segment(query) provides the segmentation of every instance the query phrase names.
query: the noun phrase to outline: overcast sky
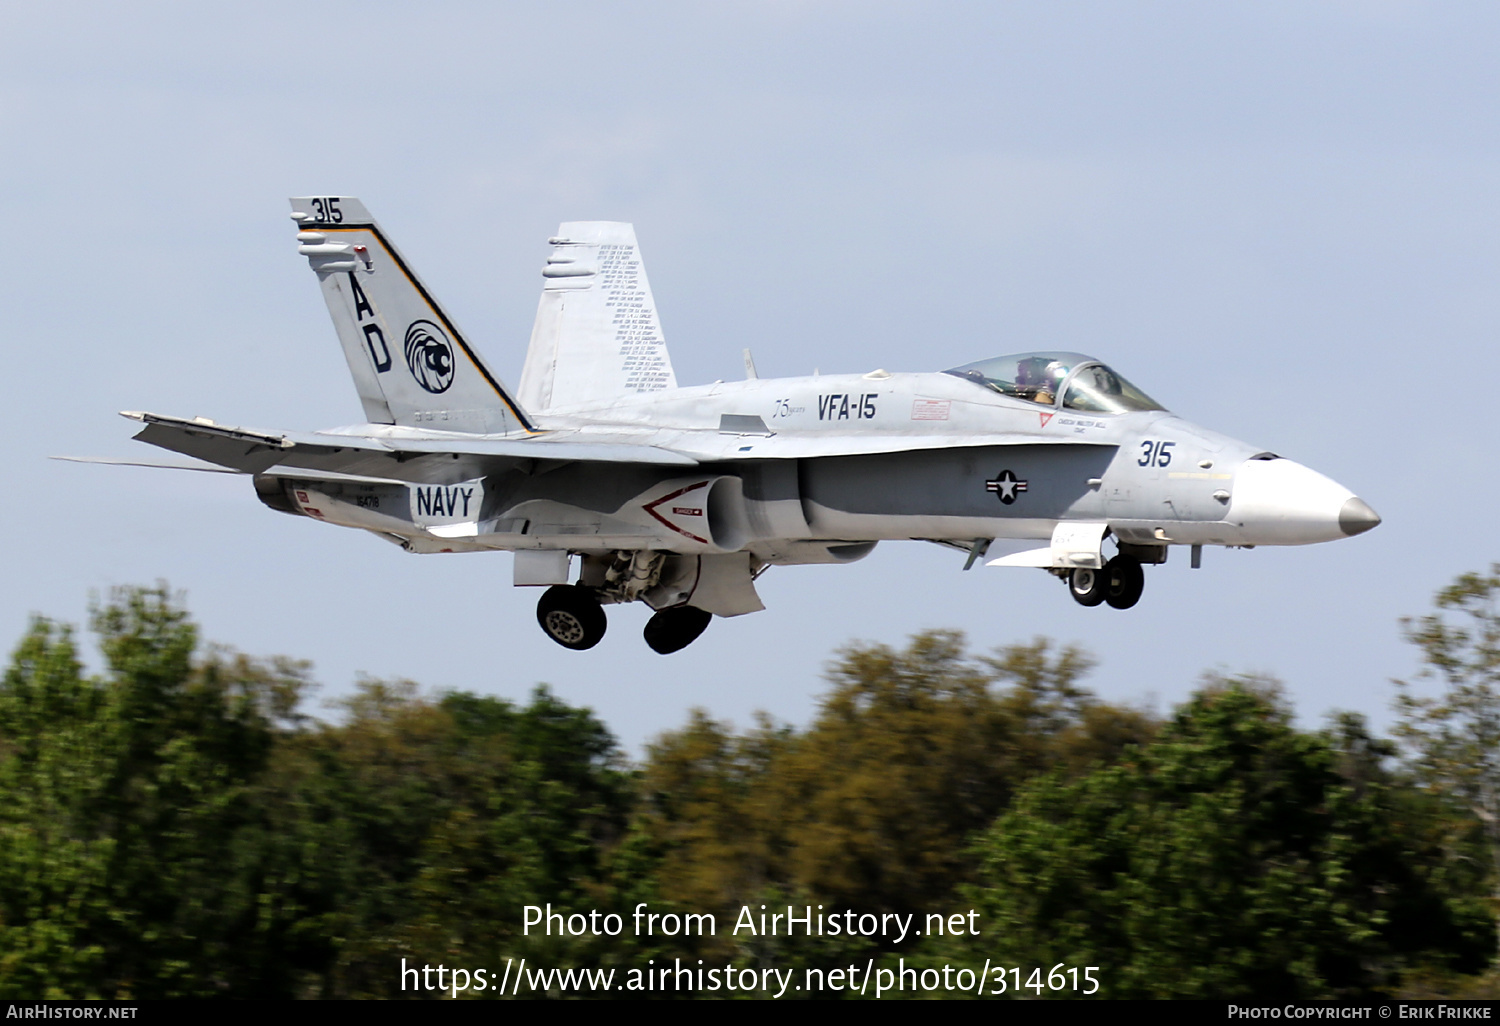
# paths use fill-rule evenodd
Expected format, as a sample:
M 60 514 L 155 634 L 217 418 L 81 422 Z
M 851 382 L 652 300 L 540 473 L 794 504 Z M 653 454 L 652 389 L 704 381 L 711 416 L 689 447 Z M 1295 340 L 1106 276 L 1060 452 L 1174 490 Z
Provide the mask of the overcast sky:
M 1109 699 L 1172 704 L 1208 669 L 1279 675 L 1306 723 L 1347 707 L 1388 725 L 1392 679 L 1416 667 L 1397 620 L 1426 610 L 1435 588 L 1496 558 L 1495 424 L 1500 263 L 1500 6 L 1456 2 L 1134 3 L 573 3 L 0 5 L 0 263 L 5 403 L 12 432 L 0 640 L 12 645 L 33 612 L 78 623 L 94 590 L 161 579 L 184 592 L 206 635 L 253 653 L 311 658 L 326 697 L 346 693 L 359 673 L 521 698 L 538 682 L 598 711 L 632 751 L 699 705 L 744 727 L 755 709 L 801 724 L 813 714 L 825 661 L 852 639 L 899 643 L 924 627 L 962 628 L 980 650 L 1043 635 L 1090 649 L 1101 662 L 1090 683 Z M 740 349 L 751 347 L 763 377 L 874 370 L 931 371 L 1012 351 L 1058 349 L 1094 353 L 1183 417 L 1314 466 L 1364 497 L 1386 522 L 1359 538 L 1304 549 L 1208 550 L 1198 572 L 1176 551 L 1132 611 L 1078 608 L 1055 580 L 1035 570 L 961 569 L 963 555 L 922 543 L 888 543 L 852 567 L 772 568 L 759 583 L 767 612 L 716 622 L 690 650 L 661 658 L 641 642 L 645 607 L 613 608 L 608 637 L 587 654 L 558 648 L 535 625 L 536 589 L 512 589 L 508 554 L 411 556 L 372 536 L 268 511 L 241 477 L 55 463 L 48 454 L 152 455 L 114 411 L 140 409 L 264 428 L 315 429 L 359 421 L 361 411 L 312 273 L 297 254 L 287 195 L 359 195 L 505 380 L 518 382 L 550 234 L 566 219 L 634 221 L 680 384 L 742 376 Z

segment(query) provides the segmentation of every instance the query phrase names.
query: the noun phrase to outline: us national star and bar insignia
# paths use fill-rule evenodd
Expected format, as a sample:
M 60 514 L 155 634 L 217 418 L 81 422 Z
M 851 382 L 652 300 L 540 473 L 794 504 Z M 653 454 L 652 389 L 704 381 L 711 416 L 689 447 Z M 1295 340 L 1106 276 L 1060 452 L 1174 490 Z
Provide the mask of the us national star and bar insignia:
M 1009 505 L 1016 501 L 1018 493 L 1027 491 L 1028 485 L 1026 480 L 1019 479 L 1007 468 L 994 478 L 986 481 L 986 490 L 997 495 L 1001 503 Z

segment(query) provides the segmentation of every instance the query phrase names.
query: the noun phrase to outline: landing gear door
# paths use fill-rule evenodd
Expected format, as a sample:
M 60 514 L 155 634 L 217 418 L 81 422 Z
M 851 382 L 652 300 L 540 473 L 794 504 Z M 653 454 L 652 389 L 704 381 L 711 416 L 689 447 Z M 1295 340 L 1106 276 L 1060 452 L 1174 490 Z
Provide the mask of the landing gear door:
M 1054 528 L 1051 546 L 1021 552 L 988 561 L 987 566 L 1022 566 L 1058 569 L 1065 568 L 1085 568 L 1098 569 L 1103 567 L 1102 544 L 1109 530 L 1108 524 L 1100 522 L 1061 522 Z
M 1107 523 L 1071 522 L 1061 522 L 1054 529 L 1051 546 L 1054 561 L 1052 565 L 1058 567 L 1085 567 L 1097 569 L 1103 566 L 1102 545 L 1108 530 Z

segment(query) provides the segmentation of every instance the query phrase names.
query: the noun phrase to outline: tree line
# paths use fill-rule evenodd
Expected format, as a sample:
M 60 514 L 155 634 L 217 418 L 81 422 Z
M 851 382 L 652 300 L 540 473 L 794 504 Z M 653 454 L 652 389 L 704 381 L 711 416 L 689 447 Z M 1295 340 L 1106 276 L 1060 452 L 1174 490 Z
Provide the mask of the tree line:
M 311 668 L 290 658 L 255 658 L 203 641 L 185 608 L 165 587 L 117 589 L 90 614 L 105 669 L 86 673 L 74 629 L 38 617 L 21 639 L 0 682 L 0 998 L 433 997 L 402 988 L 401 962 L 491 968 L 524 957 L 539 965 L 631 968 L 674 958 L 829 971 L 857 959 L 911 965 L 1099 966 L 1100 996 L 1292 999 L 1494 994 L 1500 871 L 1500 567 L 1460 578 L 1402 630 L 1422 655 L 1423 676 L 1399 687 L 1396 740 L 1377 737 L 1356 713 L 1305 730 L 1274 680 L 1213 675 L 1166 717 L 1102 700 L 1084 685 L 1090 658 L 1042 639 L 975 654 L 957 632 L 926 631 L 903 645 L 850 645 L 832 663 L 816 718 L 802 729 L 764 719 L 741 732 L 698 711 L 628 761 L 603 722 L 538 687 L 524 704 L 466 691 L 426 696 L 410 681 L 363 680 L 332 722 L 307 715 Z M 522 931 L 524 906 L 628 915 L 643 902 L 655 913 L 711 913 L 728 925 L 746 905 L 905 915 L 975 910 L 982 932 L 920 937 L 567 934 Z

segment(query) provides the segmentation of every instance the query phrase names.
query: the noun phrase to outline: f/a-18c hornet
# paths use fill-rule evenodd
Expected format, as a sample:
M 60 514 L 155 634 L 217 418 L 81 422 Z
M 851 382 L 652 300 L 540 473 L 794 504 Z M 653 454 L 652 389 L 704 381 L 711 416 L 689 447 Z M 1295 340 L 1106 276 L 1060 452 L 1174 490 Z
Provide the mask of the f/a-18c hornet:
M 983 360 L 937 373 L 869 373 L 761 380 L 745 352 L 746 380 L 678 387 L 631 224 L 575 221 L 561 224 L 542 272 L 542 295 L 518 389 L 505 387 L 356 198 L 325 196 L 292 199 L 299 249 L 317 275 L 363 407 L 366 423 L 310 433 L 265 431 L 140 412 L 123 414 L 145 424 L 135 438 L 251 477 L 260 501 L 281 512 L 372 532 L 414 553 L 512 551 L 514 585 L 544 587 L 536 613 L 542 629 L 564 648 L 590 649 L 606 634 L 605 605 L 642 601 L 653 610 L 644 638 L 655 652 L 672 653 L 695 641 L 712 619 L 762 610 L 754 582 L 769 566 L 852 563 L 884 540 L 925 539 L 966 552 L 965 570 L 985 557 L 994 540 L 1034 540 L 1038 546 L 986 564 L 1043 568 L 1063 581 L 1078 604 L 1128 609 L 1142 597 L 1145 565 L 1163 564 L 1172 546 L 1188 546 L 1194 568 L 1204 546 L 1306 545 L 1357 535 L 1381 523 L 1371 507 L 1336 482 L 1298 463 L 1200 427 L 1168 412 L 1109 366 L 1079 352 L 1030 352 Z

